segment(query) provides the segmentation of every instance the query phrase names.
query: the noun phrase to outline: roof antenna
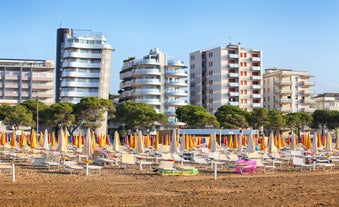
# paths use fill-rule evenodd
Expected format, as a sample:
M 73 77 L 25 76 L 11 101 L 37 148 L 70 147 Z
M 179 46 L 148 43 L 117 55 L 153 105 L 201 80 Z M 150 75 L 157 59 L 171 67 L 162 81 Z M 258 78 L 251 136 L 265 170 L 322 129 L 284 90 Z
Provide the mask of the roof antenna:
M 62 21 L 60 21 L 59 23 L 59 27 L 60 29 L 62 25 Z
M 232 36 L 229 36 L 229 45 L 231 45 L 231 42 Z

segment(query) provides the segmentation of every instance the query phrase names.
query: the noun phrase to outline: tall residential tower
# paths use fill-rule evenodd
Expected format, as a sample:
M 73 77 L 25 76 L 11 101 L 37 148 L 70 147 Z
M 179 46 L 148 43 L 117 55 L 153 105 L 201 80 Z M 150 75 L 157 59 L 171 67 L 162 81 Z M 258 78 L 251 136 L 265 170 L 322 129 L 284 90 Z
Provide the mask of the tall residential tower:
M 230 45 L 205 50 L 201 50 L 191 53 L 190 54 L 190 104 L 202 106 L 210 113 L 215 113 L 219 107 L 228 104 L 238 106 L 247 111 L 252 111 L 257 108 L 262 106 L 262 91 L 261 87 L 262 75 L 262 50 L 245 49 L 238 45 L 228 44 Z
M 75 34 L 73 29 L 65 28 L 61 28 L 57 30 L 56 72 L 56 102 L 71 102 L 76 103 L 80 102 L 81 98 L 88 97 L 95 97 L 109 99 L 110 70 L 111 64 L 112 47 L 106 43 L 106 37 L 102 34 L 95 34 L 88 31 L 77 31 L 79 34 Z M 101 128 L 96 130 L 98 134 L 106 133 L 107 129 L 107 121 L 104 121 Z M 88 34 L 80 34 L 81 32 L 90 33 Z
M 120 101 L 132 100 L 139 102 L 146 103 L 156 110 L 157 113 L 165 113 L 168 117 L 169 126 L 178 126 L 184 124 L 178 121 L 175 112 L 177 107 L 183 106 L 187 105 L 187 77 L 188 77 L 186 67 L 182 61 L 171 59 L 164 53 L 155 48 L 147 55 L 146 55 L 141 59 L 129 58 L 123 61 L 123 65 L 120 74 L 121 83 L 120 84 Z

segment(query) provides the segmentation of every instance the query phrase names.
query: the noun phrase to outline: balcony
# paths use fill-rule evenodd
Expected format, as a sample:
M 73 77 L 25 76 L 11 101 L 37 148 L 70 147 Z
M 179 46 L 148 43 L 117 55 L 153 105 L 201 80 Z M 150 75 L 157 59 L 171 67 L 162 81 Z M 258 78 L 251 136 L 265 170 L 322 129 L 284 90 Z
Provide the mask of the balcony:
M 261 80 L 261 76 L 257 76 L 253 75 L 252 78 L 252 80 Z
M 175 100 L 169 99 L 171 100 L 167 100 L 166 103 L 167 106 L 185 106 L 187 105 L 187 101 L 183 100 Z
M 161 103 L 159 99 L 135 99 L 136 102 L 147 103 L 145 104 L 154 105 L 161 105 Z
M 177 60 L 169 60 L 167 61 L 169 66 L 173 66 L 184 67 L 185 66 L 183 61 Z
M 231 68 L 238 68 L 239 66 L 239 64 L 233 63 L 227 65 Z
M 274 85 L 279 85 L 281 86 L 286 85 L 292 85 L 292 81 L 284 80 L 280 81 L 282 80 L 276 80 L 278 81 L 274 81 Z
M 235 78 L 233 77 L 239 77 L 239 74 L 237 73 L 229 73 L 229 77 Z
M 95 58 L 100 59 L 102 56 L 102 54 L 92 53 L 82 53 L 78 52 L 66 51 L 63 56 L 66 57 L 82 58 Z
M 75 67 L 90 68 L 99 68 L 101 67 L 101 63 L 89 63 L 73 62 L 63 62 L 63 68 L 70 67 Z
M 176 114 L 176 110 L 166 110 L 165 113 L 166 115 L 170 115 L 175 116 Z
M 100 73 L 91 73 L 75 72 L 63 72 L 62 75 L 63 78 L 68 77 L 74 77 L 89 78 L 98 78 L 100 77 Z
M 292 108 L 288 107 L 284 108 L 286 107 L 282 108 L 278 108 L 277 110 L 284 113 L 291 113 L 293 111 Z
M 310 95 L 314 95 L 315 93 L 315 91 L 309 90 L 305 90 L 298 92 L 301 94 Z
M 132 73 L 132 76 L 149 75 L 160 76 L 161 74 L 160 69 L 136 69 L 130 73 Z
M 73 82 L 75 81 L 65 82 L 65 81 L 61 83 L 61 87 L 80 87 L 87 88 L 91 87 L 93 88 L 97 88 L 99 87 L 99 83 L 95 83 L 83 82 Z
M 262 97 L 261 94 L 254 94 L 250 95 L 253 96 L 251 97 L 257 99 Z
M 292 103 L 292 99 L 288 98 L 282 98 L 280 99 L 275 99 L 275 102 L 278 103 Z
M 166 82 L 167 87 L 168 86 L 177 87 L 187 87 L 187 85 L 186 81 L 170 81 Z
M 230 87 L 239 87 L 239 83 L 237 82 L 229 82 L 228 85 Z
M 230 101 L 229 103 L 230 105 L 239 106 L 239 102 L 237 101 Z
M 305 99 L 301 101 L 301 103 L 308 104 L 312 104 L 316 103 L 316 101 L 312 99 Z
M 236 97 L 239 96 L 239 92 L 229 92 L 229 96 L 233 97 L 236 96 Z
M 252 56 L 251 61 L 256 62 L 260 62 L 261 60 L 261 58 L 259 57 L 253 57 Z
M 228 57 L 231 58 L 239 58 L 239 55 L 237 54 L 229 54 Z
M 255 85 L 252 85 L 252 89 L 261 89 L 261 85 L 257 84 L 253 84 Z
M 257 66 L 252 66 L 251 69 L 252 67 L 252 71 L 261 71 L 261 67 Z
M 274 92 L 280 94 L 291 94 L 292 92 L 292 90 L 290 90 L 284 89 L 286 90 L 275 89 Z
M 161 85 L 161 83 L 159 79 L 152 79 L 148 78 L 148 79 L 146 78 L 142 78 L 144 79 L 135 79 L 134 84 L 135 85 Z
M 254 108 L 258 108 L 262 107 L 262 104 L 260 103 L 252 103 L 252 107 Z
M 187 91 L 185 90 L 167 90 L 166 93 L 166 95 L 170 96 L 183 97 L 187 97 L 188 95 Z
M 315 86 L 315 82 L 307 81 L 302 81 L 301 83 L 300 81 L 300 86 L 303 87 L 308 87 Z
M 180 77 L 188 77 L 187 71 L 179 70 L 167 70 L 165 74 L 167 75 L 165 76 Z
M 136 96 L 140 95 L 138 96 L 143 95 L 161 95 L 161 93 L 159 89 L 137 89 L 134 91 L 134 95 Z

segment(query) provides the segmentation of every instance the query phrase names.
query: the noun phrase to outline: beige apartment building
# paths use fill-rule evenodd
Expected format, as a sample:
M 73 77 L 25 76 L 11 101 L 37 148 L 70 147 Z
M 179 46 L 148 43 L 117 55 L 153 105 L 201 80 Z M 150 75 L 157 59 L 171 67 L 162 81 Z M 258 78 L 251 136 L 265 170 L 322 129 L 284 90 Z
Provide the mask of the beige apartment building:
M 54 70 L 55 70 L 53 61 L 49 60 L 16 59 L 0 59 L 0 103 L 8 103 L 12 105 L 19 104 L 26 100 L 37 99 L 47 105 L 50 105 L 54 103 Z
M 282 69 L 270 68 L 265 70 L 265 74 L 263 76 L 263 89 L 264 99 L 263 97 L 264 106 L 270 110 L 275 109 L 279 110 L 282 114 L 286 114 L 296 112 L 302 112 L 313 113 L 315 109 L 311 106 L 316 102 L 311 98 L 315 93 L 315 91 L 311 90 L 311 87 L 315 86 L 315 82 L 309 80 L 314 77 L 305 71 L 298 71 L 287 69 Z
M 315 109 L 324 110 L 339 110 L 339 93 L 324 93 L 322 94 L 318 94 L 317 96 L 313 97 L 314 102 L 315 100 L 314 107 Z
M 215 113 L 219 107 L 228 104 L 238 106 L 247 111 L 252 111 L 259 107 L 263 107 L 262 102 L 262 50 L 246 49 L 242 48 L 240 43 L 237 45 L 231 44 L 224 46 L 198 51 L 190 53 L 190 68 L 189 72 L 190 76 L 190 104 L 194 105 L 203 106 L 209 113 Z

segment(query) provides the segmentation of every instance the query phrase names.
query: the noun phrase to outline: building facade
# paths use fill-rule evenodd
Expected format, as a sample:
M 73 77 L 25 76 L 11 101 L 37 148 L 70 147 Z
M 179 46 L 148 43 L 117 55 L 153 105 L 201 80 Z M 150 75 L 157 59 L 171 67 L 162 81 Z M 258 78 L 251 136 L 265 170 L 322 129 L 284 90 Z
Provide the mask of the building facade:
M 188 84 L 187 77 L 188 77 L 186 67 L 182 61 L 169 58 L 166 54 L 160 51 L 157 48 L 151 51 L 141 59 L 129 58 L 123 61 L 123 65 L 120 74 L 121 83 L 120 84 L 120 101 L 133 100 L 133 101 L 145 103 L 151 106 L 158 113 L 166 114 L 168 117 L 169 126 L 176 126 L 184 124 L 178 121 L 175 112 L 178 107 L 187 105 L 187 99 L 188 95 L 187 88 Z
M 8 103 L 12 105 L 19 104 L 27 100 L 38 100 L 46 104 L 46 105 L 50 105 L 54 103 L 54 70 L 55 70 L 53 61 L 49 60 L 16 59 L 0 59 L 0 103 Z
M 112 48 L 108 43 L 107 45 L 105 35 L 101 34 L 94 34 L 88 31 L 84 32 L 89 34 L 75 34 L 73 29 L 65 28 L 61 28 L 57 30 L 56 72 L 56 93 L 55 102 L 67 102 L 78 103 L 83 97 L 95 97 L 109 99 L 109 89 L 110 75 Z M 98 134 L 106 133 L 107 129 L 107 121 L 104 121 L 101 128 L 96 130 Z
M 314 102 L 315 100 L 314 107 L 315 109 L 324 110 L 339 110 L 339 93 L 324 93 L 322 94 L 318 94 L 317 96 L 313 97 Z
M 228 44 L 230 45 L 205 50 L 201 50 L 191 53 L 190 54 L 190 104 L 202 106 L 209 112 L 213 114 L 216 112 L 219 107 L 229 104 L 237 106 L 247 111 L 252 111 L 259 107 L 263 107 L 262 102 L 262 50 L 243 49 L 240 45 Z
M 291 113 L 296 112 L 302 112 L 313 113 L 315 109 L 311 106 L 316 102 L 312 98 L 316 91 L 311 90 L 311 86 L 315 86 L 315 82 L 309 80 L 314 77 L 305 71 L 298 71 L 287 69 L 281 69 L 271 68 L 265 70 L 265 73 L 263 77 L 263 81 L 264 107 L 268 108 L 269 110 L 276 109 L 283 114 Z

